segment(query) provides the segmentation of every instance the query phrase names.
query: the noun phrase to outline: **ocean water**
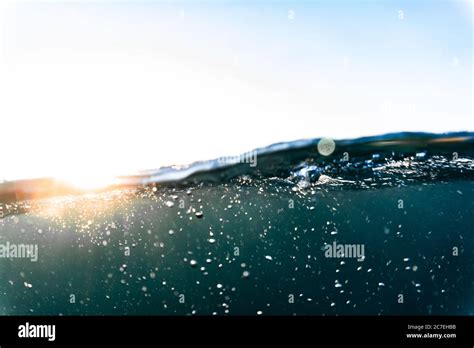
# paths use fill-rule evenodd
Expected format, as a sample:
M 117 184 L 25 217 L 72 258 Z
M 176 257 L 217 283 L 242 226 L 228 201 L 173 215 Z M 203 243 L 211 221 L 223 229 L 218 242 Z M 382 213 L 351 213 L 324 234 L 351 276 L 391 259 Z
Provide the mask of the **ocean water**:
M 33 253 L 24 258 L 0 257 L 0 315 L 338 315 L 436 315 L 474 315 L 474 163 L 473 132 L 447 134 L 401 133 L 335 142 L 335 151 L 325 157 L 318 148 L 319 139 L 273 145 L 242 158 L 239 164 L 218 160 L 145 172 L 139 176 L 122 178 L 126 186 L 100 192 L 1 202 L 0 245 L 37 245 L 37 260 L 33 261 Z

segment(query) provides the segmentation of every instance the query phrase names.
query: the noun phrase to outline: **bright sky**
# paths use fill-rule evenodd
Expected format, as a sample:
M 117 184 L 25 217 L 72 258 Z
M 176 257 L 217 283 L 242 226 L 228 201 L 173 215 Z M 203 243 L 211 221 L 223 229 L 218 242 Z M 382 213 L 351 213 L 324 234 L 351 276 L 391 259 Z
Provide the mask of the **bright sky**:
M 2 2 L 0 8 L 0 179 L 52 176 L 69 178 L 105 176 L 237 154 L 276 142 L 317 137 L 346 138 L 400 131 L 422 131 L 439 132 L 463 130 L 473 131 L 472 64 L 472 2 L 464 1 L 234 1 L 14 1 Z

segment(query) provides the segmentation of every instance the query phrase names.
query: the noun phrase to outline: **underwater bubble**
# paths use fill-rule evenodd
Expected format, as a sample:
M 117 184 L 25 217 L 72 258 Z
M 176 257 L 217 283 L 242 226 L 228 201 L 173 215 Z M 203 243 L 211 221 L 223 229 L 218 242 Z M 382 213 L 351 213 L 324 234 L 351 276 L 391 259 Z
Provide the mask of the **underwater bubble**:
M 336 145 L 333 139 L 327 138 L 324 138 L 320 139 L 317 145 L 317 148 L 319 153 L 324 156 L 328 156 L 332 154 L 334 152 Z
M 419 152 L 417 153 L 416 154 L 416 158 L 419 159 L 425 158 L 427 154 L 426 152 Z

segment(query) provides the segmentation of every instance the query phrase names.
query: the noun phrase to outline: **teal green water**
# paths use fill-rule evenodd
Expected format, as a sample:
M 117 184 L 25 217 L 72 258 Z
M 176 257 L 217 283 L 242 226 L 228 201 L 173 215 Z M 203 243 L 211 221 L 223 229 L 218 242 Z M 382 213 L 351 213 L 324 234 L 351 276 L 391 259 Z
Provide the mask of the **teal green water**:
M 38 260 L 0 258 L 0 314 L 125 315 L 151 314 L 164 315 L 250 315 L 423 314 L 472 315 L 474 311 L 473 221 L 474 193 L 472 146 L 461 146 L 458 156 L 451 157 L 452 149 L 440 150 L 392 152 L 400 148 L 376 149 L 365 144 L 363 152 L 359 147 L 347 163 L 339 161 L 346 148 L 326 158 L 306 153 L 281 152 L 262 159 L 255 174 L 248 172 L 226 177 L 225 172 L 205 173 L 207 180 L 200 174 L 199 181 L 125 189 L 91 195 L 62 197 L 4 205 L 5 216 L 0 222 L 0 244 L 34 244 L 38 246 Z M 363 260 L 346 253 L 340 257 L 327 257 L 327 245 L 363 245 Z M 289 158 L 298 158 L 294 163 L 284 162 Z

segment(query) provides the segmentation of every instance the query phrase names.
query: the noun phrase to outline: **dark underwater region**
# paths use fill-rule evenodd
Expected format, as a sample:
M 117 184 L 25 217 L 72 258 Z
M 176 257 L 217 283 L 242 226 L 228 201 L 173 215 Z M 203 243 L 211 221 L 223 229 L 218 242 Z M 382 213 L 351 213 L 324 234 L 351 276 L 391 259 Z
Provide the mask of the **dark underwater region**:
M 255 157 L 243 157 L 235 163 L 215 160 L 180 168 L 166 168 L 123 179 L 126 185 L 102 192 L 64 195 L 44 198 L 0 201 L 0 315 L 364 315 L 472 315 L 474 311 L 474 241 L 473 232 L 474 190 L 473 133 L 463 132 L 442 135 L 403 133 L 335 142 L 334 151 L 324 157 L 318 149 L 319 139 L 274 145 L 255 152 Z

